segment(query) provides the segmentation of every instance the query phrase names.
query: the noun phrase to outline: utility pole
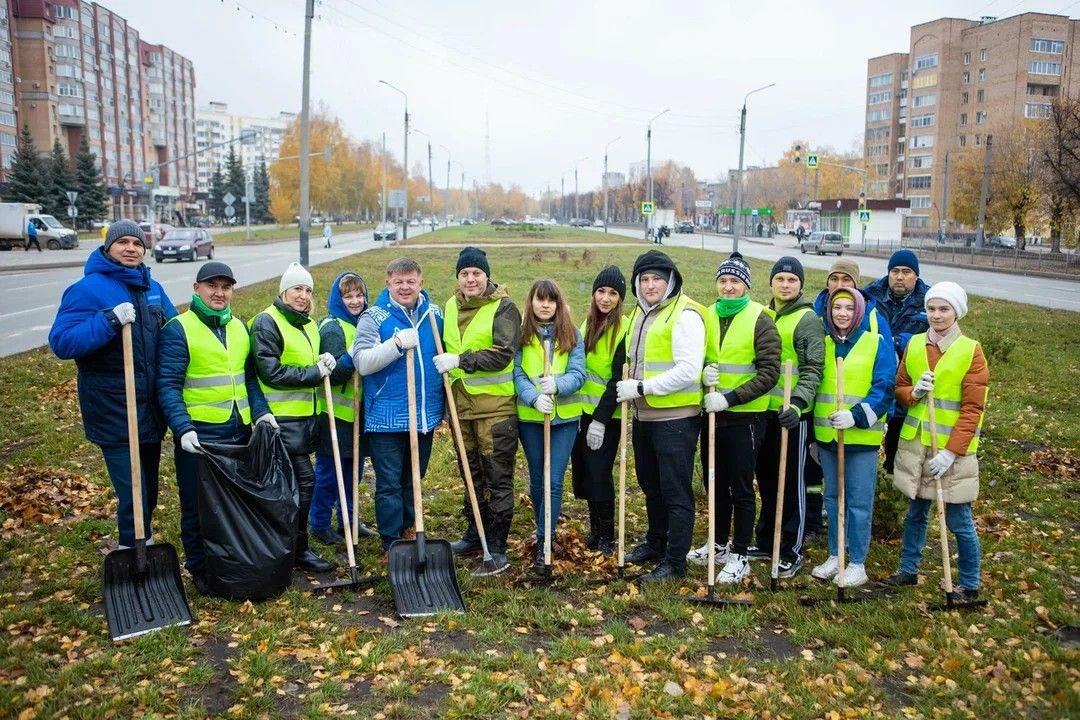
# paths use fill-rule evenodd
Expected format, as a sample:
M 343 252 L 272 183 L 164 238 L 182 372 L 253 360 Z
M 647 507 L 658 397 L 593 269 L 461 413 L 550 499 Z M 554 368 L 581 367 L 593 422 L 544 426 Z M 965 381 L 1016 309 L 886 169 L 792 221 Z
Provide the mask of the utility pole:
M 819 191 L 820 169 L 820 159 L 818 168 L 814 168 L 814 199 L 816 202 L 820 202 Z
M 387 193 L 387 174 L 388 170 L 387 165 L 386 138 L 385 130 L 382 134 L 382 191 L 381 214 L 381 222 L 385 224 L 388 198 Z
M 740 137 L 739 158 L 738 179 L 736 189 L 734 212 L 732 224 L 733 244 L 733 253 L 738 251 L 739 235 L 739 226 L 741 219 L 742 194 L 744 163 L 745 134 L 747 109 L 746 104 L 750 95 L 774 86 L 775 82 L 748 92 L 744 97 L 740 115 L 740 127 L 739 131 Z
M 608 232 L 607 226 L 609 222 L 608 197 L 608 148 L 615 142 L 621 139 L 621 135 L 610 141 L 605 145 L 604 160 L 604 174 L 602 179 L 602 183 L 604 196 L 603 212 L 604 232 Z
M 311 28 L 314 12 L 314 0 L 306 0 L 303 61 L 300 154 L 299 242 L 299 261 L 305 267 L 309 265 L 310 201 L 310 129 L 309 125 L 310 109 L 310 78 Z
M 578 195 L 578 170 L 577 165 L 575 162 L 574 175 L 574 217 L 577 218 L 579 217 Z
M 985 240 L 985 220 L 989 191 L 991 161 L 992 149 L 992 134 L 986 135 L 986 149 L 982 180 L 976 237 L 976 248 L 981 250 L 984 246 Z
M 560 208 L 559 206 L 560 221 L 565 222 L 565 177 L 561 175 L 560 182 Z
M 946 152 L 944 159 L 943 197 L 940 220 L 939 241 L 944 242 L 947 225 L 948 200 L 949 184 L 949 152 Z
M 431 143 L 429 139 L 428 144 L 428 154 L 429 176 L 429 209 L 433 220 L 434 218 L 434 205 L 433 186 L 432 163 L 432 152 Z
M 651 204 L 653 201 L 653 185 L 651 171 L 651 123 L 661 116 L 670 111 L 670 107 L 655 116 L 648 122 L 647 127 L 647 199 Z M 648 237 L 649 226 L 652 222 L 651 218 L 656 216 L 649 216 L 646 220 L 646 237 Z

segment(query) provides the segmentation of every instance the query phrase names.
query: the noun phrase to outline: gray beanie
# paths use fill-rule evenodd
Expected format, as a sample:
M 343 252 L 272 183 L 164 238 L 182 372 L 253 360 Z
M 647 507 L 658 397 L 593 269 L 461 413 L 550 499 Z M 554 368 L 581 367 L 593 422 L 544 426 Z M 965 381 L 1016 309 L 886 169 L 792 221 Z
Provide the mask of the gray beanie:
M 130 236 L 136 238 L 146 247 L 145 233 L 139 225 L 130 219 L 121 219 L 111 224 L 108 229 L 104 243 L 104 247 L 106 252 L 114 242 L 124 237 Z

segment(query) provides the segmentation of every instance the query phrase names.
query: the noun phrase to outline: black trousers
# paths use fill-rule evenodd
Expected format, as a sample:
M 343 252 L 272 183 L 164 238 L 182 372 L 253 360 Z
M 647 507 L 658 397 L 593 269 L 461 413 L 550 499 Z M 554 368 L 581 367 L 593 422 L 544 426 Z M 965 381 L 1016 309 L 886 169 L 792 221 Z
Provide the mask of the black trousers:
M 692 487 L 693 461 L 700 418 L 696 416 L 677 420 L 658 422 L 643 422 L 635 419 L 633 423 L 632 438 L 638 484 L 644 494 L 649 525 L 646 540 L 650 547 L 665 554 L 665 562 L 677 570 L 685 570 L 687 554 L 691 544 L 694 521 L 694 499 Z
M 821 534 L 823 530 L 822 512 L 823 508 L 823 472 L 820 464 L 813 459 L 809 451 L 809 447 L 814 445 L 813 432 L 810 428 L 808 449 L 803 465 L 806 504 L 804 537 L 810 534 Z
M 309 549 L 308 526 L 308 516 L 313 494 L 315 480 L 314 469 L 309 454 L 289 455 L 297 485 L 299 496 L 299 511 L 297 519 L 297 534 L 295 546 L 295 555 L 299 556 Z
M 812 416 L 804 415 L 797 428 L 788 431 L 788 436 L 780 543 L 780 559 L 793 562 L 800 557 L 806 517 L 806 491 L 804 479 L 804 470 L 809 442 L 809 424 Z M 761 497 L 761 506 L 755 530 L 756 546 L 762 550 L 770 553 L 773 548 L 774 526 L 778 490 L 781 435 L 781 427 L 777 420 L 777 412 L 766 412 L 764 438 L 757 462 L 756 474 L 758 487 Z
M 883 442 L 885 457 L 883 465 L 885 473 L 892 475 L 894 471 L 894 463 L 897 452 L 900 433 L 907 413 L 888 418 L 887 428 Z
M 764 434 L 764 413 L 745 413 L 745 419 L 741 417 L 729 424 L 717 424 L 714 458 L 717 494 L 715 501 L 716 528 L 714 541 L 722 545 L 727 544 L 730 532 L 733 554 L 745 555 L 752 540 L 756 511 L 756 501 L 753 483 L 757 460 Z M 700 419 L 703 477 L 708 483 L 708 414 Z

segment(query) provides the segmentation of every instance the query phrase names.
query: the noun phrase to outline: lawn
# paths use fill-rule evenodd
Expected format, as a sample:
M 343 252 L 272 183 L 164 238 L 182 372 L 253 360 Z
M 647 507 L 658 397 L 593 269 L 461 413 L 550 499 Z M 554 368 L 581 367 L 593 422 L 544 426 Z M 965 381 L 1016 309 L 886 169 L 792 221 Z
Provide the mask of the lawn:
M 974 297 L 963 327 L 985 345 L 993 377 L 984 433 L 982 495 L 975 509 L 983 546 L 983 580 L 990 607 L 970 614 L 929 612 L 928 605 L 939 599 L 940 555 L 928 548 L 922 585 L 893 597 L 859 605 L 801 607 L 798 596 L 831 594 L 803 572 L 784 593 L 768 592 L 768 568 L 759 564 L 742 591 L 753 594 L 753 608 L 717 609 L 691 604 L 679 596 L 697 592 L 705 573 L 695 566 L 685 583 L 639 590 L 626 582 L 593 583 L 611 575 L 613 564 L 583 548 L 588 510 L 567 491 L 555 570 L 561 581 L 553 588 L 529 586 L 524 568 L 532 526 L 523 456 L 519 454 L 511 571 L 491 579 L 473 579 L 457 565 L 468 613 L 405 621 L 396 618 L 387 583 L 356 593 L 312 594 L 307 578 L 297 573 L 293 588 L 277 600 L 251 605 L 200 597 L 189 588 L 197 623 L 114 646 L 107 637 L 99 582 L 103 552 L 115 538 L 113 494 L 98 451 L 83 440 L 75 395 L 73 366 L 39 350 L 0 360 L 5 382 L 0 393 L 0 579 L 0 717 L 73 717 L 493 717 L 878 717 L 1065 718 L 1080 713 L 1080 638 L 1076 596 L 1080 567 L 1080 466 L 1075 379 L 1080 371 L 1080 325 L 1075 314 Z M 455 228 L 463 241 L 487 244 L 493 281 L 505 283 L 520 304 L 534 277 L 556 277 L 579 314 L 585 309 L 595 272 L 612 261 L 628 272 L 637 254 L 647 248 L 544 248 L 538 238 L 521 238 L 535 247 L 494 247 L 490 227 Z M 454 540 L 462 532 L 461 490 L 448 431 L 439 432 L 424 486 L 429 536 Z M 874 578 L 892 573 L 898 558 L 896 492 L 882 479 L 868 570 Z M 410 251 L 407 245 L 377 250 L 314 268 L 317 302 L 325 302 L 327 283 L 341 270 L 353 268 L 378 287 L 388 260 Z M 684 273 L 689 294 L 710 302 L 718 254 L 666 247 Z M 451 294 L 456 249 L 415 249 L 428 288 L 440 303 Z M 181 547 L 170 449 L 162 460 L 162 497 L 156 518 L 160 539 Z M 233 311 L 246 318 L 271 302 L 275 280 L 238 291 Z M 636 542 L 645 530 L 644 508 L 630 466 L 627 541 Z M 766 298 L 768 264 L 751 260 L 757 300 Z M 366 541 L 358 554 L 366 569 L 378 569 L 377 542 Z M 704 542 L 705 518 L 701 496 L 694 540 Z M 822 286 L 824 273 L 809 270 L 806 279 L 812 293 Z M 807 567 L 824 559 L 824 547 L 810 547 Z M 362 515 L 373 520 L 369 490 Z
M 297 238 L 299 232 L 296 225 L 281 225 L 277 226 L 263 226 L 252 228 L 250 243 L 255 244 Z M 246 230 L 241 223 L 238 229 L 225 232 L 214 233 L 213 237 L 215 244 L 227 245 L 248 243 Z M 335 236 L 369 229 L 373 227 L 373 223 L 344 223 L 331 225 Z M 310 233 L 312 239 L 321 242 L 322 226 L 311 225 Z
M 480 224 L 469 226 L 453 226 L 441 229 L 438 233 L 409 238 L 404 244 L 439 244 L 462 245 L 471 243 L 476 244 L 525 244 L 529 245 L 546 244 L 552 245 L 569 244 L 625 243 L 633 241 L 624 236 L 593 230 L 535 224 L 526 226 L 504 226 Z

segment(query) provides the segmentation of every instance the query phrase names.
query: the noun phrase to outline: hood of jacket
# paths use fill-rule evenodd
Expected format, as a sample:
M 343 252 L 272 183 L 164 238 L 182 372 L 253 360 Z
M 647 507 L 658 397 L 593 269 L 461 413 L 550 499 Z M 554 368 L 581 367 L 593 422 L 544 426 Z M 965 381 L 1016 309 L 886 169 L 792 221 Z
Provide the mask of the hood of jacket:
M 358 273 L 351 271 L 344 271 L 335 278 L 331 285 L 327 302 L 327 309 L 330 316 L 350 323 L 355 326 L 360 315 L 354 315 L 350 312 L 345 304 L 340 291 L 340 283 L 343 278 L 349 275 L 357 276 L 363 287 L 363 292 L 366 310 L 370 302 L 367 283 Z
M 84 266 L 84 276 L 102 275 L 131 287 L 141 290 L 148 290 L 150 286 L 150 270 L 144 263 L 132 268 L 126 267 L 106 254 L 103 246 L 99 246 L 92 251 Z
M 776 318 L 778 319 L 794 312 L 799 309 L 808 307 L 813 308 L 815 307 L 814 303 L 806 296 L 805 292 L 801 292 L 796 298 L 784 305 L 781 309 L 776 311 Z M 769 307 L 775 310 L 775 305 L 776 301 L 775 298 L 769 302 Z
M 507 285 L 499 285 L 489 281 L 489 285 L 485 293 L 479 296 L 470 298 L 466 298 L 459 288 L 455 292 L 455 296 L 460 311 L 471 310 L 484 306 L 493 300 L 500 300 L 504 298 L 510 298 Z
M 631 286 L 634 294 L 638 299 L 638 305 L 644 312 L 648 312 L 655 308 L 663 305 L 670 299 L 678 296 L 682 289 L 683 279 L 677 267 L 667 254 L 656 250 L 650 250 L 638 257 L 634 264 L 631 277 Z M 647 271 L 655 271 L 666 272 L 670 274 L 669 284 L 665 295 L 657 305 L 648 305 L 641 296 L 639 289 L 640 276 Z

